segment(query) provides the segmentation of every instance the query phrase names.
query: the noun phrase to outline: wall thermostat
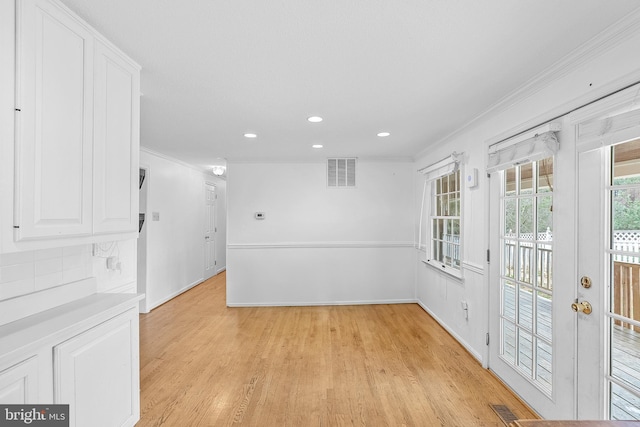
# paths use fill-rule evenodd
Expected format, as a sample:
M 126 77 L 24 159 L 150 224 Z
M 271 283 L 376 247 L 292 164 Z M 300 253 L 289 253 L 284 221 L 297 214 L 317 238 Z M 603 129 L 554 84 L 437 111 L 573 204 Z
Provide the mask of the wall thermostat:
M 466 187 L 469 188 L 473 188 L 477 186 L 478 184 L 478 170 L 477 168 L 473 168 L 466 173 L 466 179 L 465 177 Z
M 264 220 L 265 218 L 265 213 L 263 212 L 256 212 L 254 215 L 255 219 L 258 220 Z

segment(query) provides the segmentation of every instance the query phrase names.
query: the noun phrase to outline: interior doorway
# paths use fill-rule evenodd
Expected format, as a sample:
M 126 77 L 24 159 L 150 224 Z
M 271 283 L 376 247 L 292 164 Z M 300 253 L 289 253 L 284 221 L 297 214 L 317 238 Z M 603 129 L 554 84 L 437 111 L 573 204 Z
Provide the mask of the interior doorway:
M 215 184 L 205 183 L 205 201 L 204 254 L 204 280 L 214 276 L 217 272 L 216 249 L 216 234 L 217 230 L 216 219 L 216 201 L 217 197 Z

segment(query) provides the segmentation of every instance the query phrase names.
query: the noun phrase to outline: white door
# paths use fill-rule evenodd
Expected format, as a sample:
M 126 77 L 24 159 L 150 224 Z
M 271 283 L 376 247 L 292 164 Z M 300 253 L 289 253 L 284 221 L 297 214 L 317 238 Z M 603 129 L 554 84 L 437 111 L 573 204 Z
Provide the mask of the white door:
M 215 186 L 210 184 L 205 184 L 205 216 L 204 245 L 205 268 L 204 275 L 205 280 L 216 274 L 215 234 L 216 232 L 215 209 L 216 195 L 215 190 Z
M 490 173 L 489 237 L 490 249 L 489 278 L 489 368 L 538 413 L 546 419 L 570 419 L 575 418 L 574 369 L 575 316 L 570 308 L 574 295 L 573 280 L 576 262 L 573 254 L 575 241 L 575 178 L 573 137 L 562 120 L 547 124 L 526 134 L 490 146 L 487 166 Z
M 577 349 L 578 371 L 577 382 L 579 419 L 592 419 L 640 420 L 640 138 L 631 141 L 579 153 L 578 158 L 579 183 L 578 248 L 579 255 L 576 300 L 578 332 Z

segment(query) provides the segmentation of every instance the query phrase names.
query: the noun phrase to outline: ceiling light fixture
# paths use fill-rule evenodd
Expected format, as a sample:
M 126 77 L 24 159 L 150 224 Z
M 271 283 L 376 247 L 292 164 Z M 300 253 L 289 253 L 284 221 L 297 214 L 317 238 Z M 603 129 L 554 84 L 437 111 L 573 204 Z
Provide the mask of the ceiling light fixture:
M 308 121 L 314 123 L 318 123 L 323 121 L 323 118 L 318 116 L 311 116 L 307 118 Z
M 379 137 L 386 137 L 390 135 L 390 133 L 388 132 L 381 132 L 376 135 Z
M 257 138 L 257 134 L 253 133 L 246 133 L 245 132 L 244 137 L 249 138 Z
M 317 149 L 323 148 L 323 145 L 319 144 L 314 144 L 313 146 L 312 144 L 312 148 Z
M 226 168 L 223 166 L 214 166 L 212 169 L 213 174 L 216 176 L 222 176 L 225 172 Z

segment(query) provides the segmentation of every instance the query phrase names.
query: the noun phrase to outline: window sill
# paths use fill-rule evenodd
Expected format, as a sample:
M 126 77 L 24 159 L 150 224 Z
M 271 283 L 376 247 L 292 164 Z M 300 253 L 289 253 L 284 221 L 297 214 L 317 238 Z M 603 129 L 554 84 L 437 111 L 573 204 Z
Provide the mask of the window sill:
M 461 269 L 453 269 L 455 268 L 445 266 L 441 263 L 429 260 L 421 259 L 422 263 L 429 267 L 454 278 L 462 282 L 464 279 Z

